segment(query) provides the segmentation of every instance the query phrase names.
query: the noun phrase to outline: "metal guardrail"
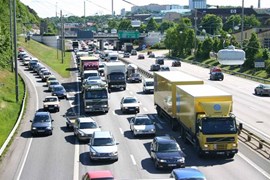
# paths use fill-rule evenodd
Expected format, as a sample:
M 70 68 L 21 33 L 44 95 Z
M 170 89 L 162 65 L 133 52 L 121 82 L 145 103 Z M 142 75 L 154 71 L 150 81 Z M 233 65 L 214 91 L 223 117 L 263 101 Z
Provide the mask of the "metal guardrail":
M 270 143 L 266 140 L 260 137 L 252 132 L 248 131 L 248 130 L 243 128 L 241 132 L 239 134 L 239 140 L 246 144 L 246 145 L 250 147 L 255 151 L 262 155 L 264 157 L 268 159 L 270 159 Z M 138 67 L 138 71 L 143 75 L 146 77 L 153 78 L 153 75 L 150 73 Z M 236 75 L 242 77 L 249 77 L 249 75 L 245 75 L 240 73 L 235 73 L 232 71 L 227 70 L 223 72 L 232 72 L 227 74 Z M 204 64 L 198 63 L 200 62 L 194 62 L 193 60 L 192 64 L 196 64 L 203 67 L 210 68 L 211 68 L 211 66 Z M 130 62 L 120 57 L 119 59 L 126 64 L 130 64 Z M 254 79 L 258 80 L 262 80 L 259 78 L 254 78 Z M 270 81 L 266 80 L 262 82 L 270 82 Z M 188 63 L 191 63 L 189 60 Z M 185 62 L 187 61 L 182 61 Z M 242 76 L 239 75 L 244 75 Z

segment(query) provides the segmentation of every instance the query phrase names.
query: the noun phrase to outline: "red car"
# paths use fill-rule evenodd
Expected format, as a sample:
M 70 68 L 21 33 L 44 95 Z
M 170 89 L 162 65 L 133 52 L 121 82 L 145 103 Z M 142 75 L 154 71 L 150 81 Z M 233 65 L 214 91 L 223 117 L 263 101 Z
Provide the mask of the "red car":
M 101 170 L 97 171 L 89 171 L 83 176 L 82 180 L 105 180 L 103 179 L 109 180 L 113 180 L 114 178 L 111 172 L 112 171 L 106 170 Z

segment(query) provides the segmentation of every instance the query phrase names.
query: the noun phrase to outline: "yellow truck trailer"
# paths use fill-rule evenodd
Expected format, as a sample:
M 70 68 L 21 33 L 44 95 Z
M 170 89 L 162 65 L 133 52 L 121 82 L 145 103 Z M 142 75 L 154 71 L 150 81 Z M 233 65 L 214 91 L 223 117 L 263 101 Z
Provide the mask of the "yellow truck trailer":
M 235 117 L 232 113 L 232 106 L 233 102 L 232 95 L 225 92 L 217 88 L 205 84 L 201 85 L 194 85 L 176 86 L 176 117 L 181 133 L 181 137 L 186 141 L 190 141 L 194 145 L 199 156 L 214 154 L 215 155 L 219 154 L 224 155 L 228 158 L 233 158 L 238 151 L 238 130 Z
M 200 79 L 181 72 L 179 71 L 171 71 L 167 72 L 155 72 L 154 75 L 154 104 L 156 105 L 156 109 L 159 116 L 164 116 L 169 118 L 173 129 L 175 128 L 175 124 L 176 112 L 176 86 L 179 85 L 204 84 L 203 80 Z

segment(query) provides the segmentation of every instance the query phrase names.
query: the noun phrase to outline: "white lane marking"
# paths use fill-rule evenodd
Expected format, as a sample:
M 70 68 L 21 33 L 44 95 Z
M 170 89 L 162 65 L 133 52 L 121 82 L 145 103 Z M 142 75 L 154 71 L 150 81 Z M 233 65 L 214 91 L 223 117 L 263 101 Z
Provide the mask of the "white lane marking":
M 134 156 L 132 154 L 130 155 L 133 165 L 136 165 L 136 162 Z
M 113 111 L 113 115 L 118 115 L 114 112 L 116 111 Z
M 143 110 L 147 112 L 148 112 L 148 109 L 145 107 L 143 107 Z
M 253 162 L 241 153 L 240 152 L 236 153 L 249 164 L 252 166 L 261 173 L 267 178 L 270 179 L 270 174 L 268 173 L 258 166 Z
M 128 92 L 132 95 L 133 95 L 133 92 L 131 91 Z
M 22 172 L 26 162 L 26 160 L 28 156 L 32 142 L 33 138 L 32 137 L 29 139 L 29 143 L 27 147 L 25 155 L 23 159 L 22 164 L 20 167 L 19 172 L 17 178 L 17 180 L 19 180 L 21 176 Z M 38 100 L 39 100 L 38 93 L 36 88 L 34 88 L 34 92 L 35 92 L 37 98 L 36 99 L 36 110 L 38 110 L 39 109 L 39 105 Z M 30 80 L 30 84 L 31 83 L 33 87 L 35 87 L 35 83 L 31 80 L 32 79 L 28 77 L 28 75 L 25 76 Z
M 79 178 L 79 166 L 80 162 L 79 157 L 79 144 L 77 138 L 75 141 L 74 159 L 74 169 L 73 176 L 73 180 L 78 180 Z
M 158 123 L 155 124 L 157 125 L 159 129 L 165 129 Z
M 124 133 L 122 129 L 120 127 L 119 129 L 121 134 L 123 135 Z

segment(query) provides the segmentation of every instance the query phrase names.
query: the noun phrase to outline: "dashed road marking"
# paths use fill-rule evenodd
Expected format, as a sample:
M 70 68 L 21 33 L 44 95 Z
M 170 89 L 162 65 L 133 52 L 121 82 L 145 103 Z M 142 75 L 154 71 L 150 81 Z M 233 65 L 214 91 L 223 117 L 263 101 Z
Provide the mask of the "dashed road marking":
M 148 109 L 145 107 L 143 107 L 143 110 L 147 112 L 148 112 Z
M 159 129 L 164 129 L 159 123 L 155 124 L 157 125 Z
M 122 129 L 123 128 L 119 128 L 121 134 L 123 135 L 124 133 Z
M 133 165 L 136 165 L 136 162 L 134 156 L 132 154 L 130 155 Z

